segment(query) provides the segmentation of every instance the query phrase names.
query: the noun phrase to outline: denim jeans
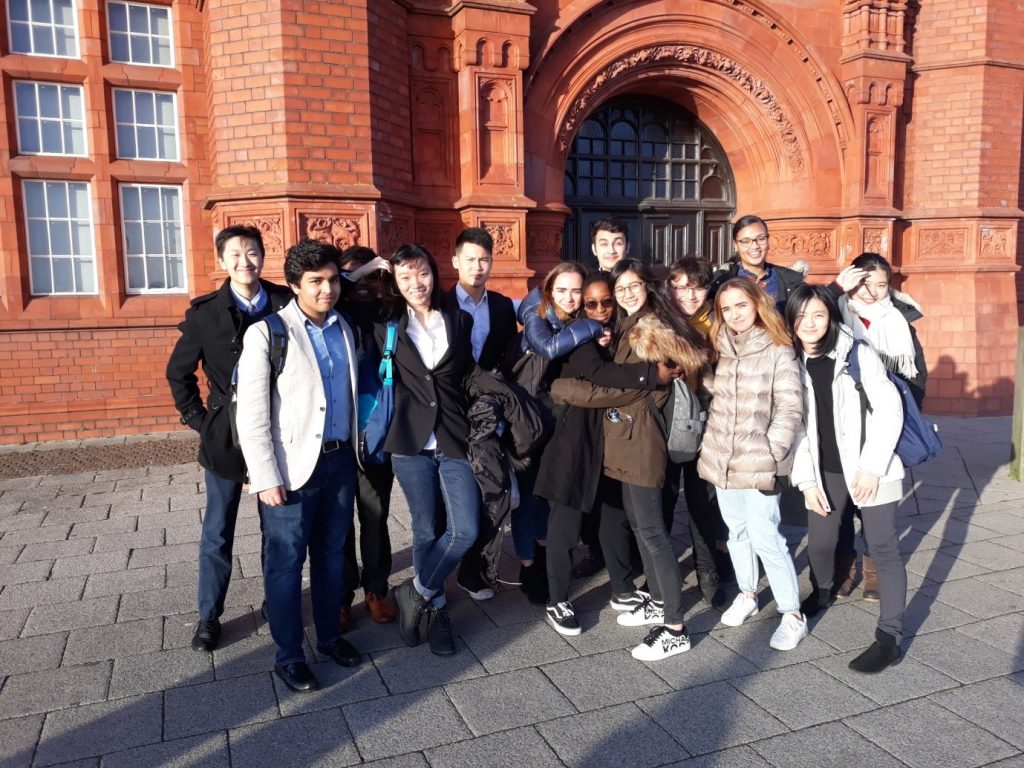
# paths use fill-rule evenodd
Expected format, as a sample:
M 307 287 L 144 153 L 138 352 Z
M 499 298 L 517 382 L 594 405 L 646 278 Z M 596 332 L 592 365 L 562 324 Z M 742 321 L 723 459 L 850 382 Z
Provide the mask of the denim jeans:
M 439 449 L 423 451 L 415 455 L 392 455 L 392 467 L 409 505 L 413 537 L 413 564 L 417 584 L 432 595 L 442 592 L 446 579 L 475 541 L 478 532 L 481 506 L 480 492 L 468 459 L 449 458 Z
M 758 580 L 758 557 L 762 563 L 780 614 L 798 611 L 800 606 L 799 589 L 795 567 L 785 539 L 777 529 L 781 520 L 778 494 L 761 492 L 755 489 L 729 489 L 717 488 L 717 497 L 722 516 L 729 530 L 728 545 L 739 589 L 744 592 L 756 593 Z
M 535 542 L 545 540 L 547 536 L 549 509 L 548 501 L 534 496 L 534 489 L 539 469 L 539 463 L 535 462 L 525 470 L 517 474 L 521 501 L 519 505 L 510 512 L 511 529 L 515 553 L 520 560 L 533 560 Z
M 304 660 L 302 608 L 302 571 L 308 549 L 310 561 L 310 590 L 313 618 L 318 644 L 329 645 L 341 635 L 340 618 L 344 546 L 352 520 L 357 479 L 355 456 L 349 444 L 338 450 L 321 456 L 310 479 L 298 490 L 288 491 L 285 504 L 276 506 L 258 503 L 263 527 L 263 569 L 268 621 L 272 636 L 277 646 L 276 663 L 280 665 Z
M 198 592 L 199 618 L 203 620 L 218 619 L 223 612 L 225 599 L 232 571 L 232 555 L 233 539 L 243 484 L 222 477 L 205 469 L 206 508 L 202 523 L 199 557 Z

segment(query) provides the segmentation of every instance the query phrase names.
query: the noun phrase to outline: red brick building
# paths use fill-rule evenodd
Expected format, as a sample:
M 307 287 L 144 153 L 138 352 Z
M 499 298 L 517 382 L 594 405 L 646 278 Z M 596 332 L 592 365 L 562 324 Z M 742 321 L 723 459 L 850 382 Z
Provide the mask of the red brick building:
M 252 222 L 266 234 L 269 277 L 279 276 L 284 248 L 305 235 L 389 251 L 403 241 L 418 240 L 443 258 L 461 227 L 483 224 L 496 236 L 497 280 L 512 293 L 564 257 L 587 253 L 586 226 L 594 216 L 614 212 L 629 219 L 634 252 L 656 261 L 690 250 L 721 260 L 729 255 L 728 220 L 755 212 L 771 222 L 773 261 L 807 259 L 822 280 L 864 249 L 888 255 L 927 316 L 919 325 L 931 368 L 928 406 L 937 413 L 1000 414 L 1011 409 L 1017 321 L 1021 173 L 1024 12 L 1018 0 L 591 0 L 323 0 L 147 0 L 2 0 L 5 33 L 0 37 L 0 443 L 170 429 L 176 424 L 162 370 L 188 299 L 219 284 L 211 244 L 213 231 L 231 223 Z

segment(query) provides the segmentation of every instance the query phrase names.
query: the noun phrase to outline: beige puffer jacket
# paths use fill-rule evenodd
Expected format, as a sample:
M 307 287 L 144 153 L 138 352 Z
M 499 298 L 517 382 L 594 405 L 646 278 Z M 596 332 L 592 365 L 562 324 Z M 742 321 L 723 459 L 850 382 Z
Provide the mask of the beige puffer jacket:
M 723 325 L 718 338 L 719 360 L 710 385 L 713 397 L 698 466 L 699 476 L 720 488 L 774 490 L 777 476 L 788 476 L 792 463 L 791 451 L 803 421 L 803 389 L 795 352 L 791 346 L 775 346 L 767 331 L 757 325 L 743 334 L 734 335 Z

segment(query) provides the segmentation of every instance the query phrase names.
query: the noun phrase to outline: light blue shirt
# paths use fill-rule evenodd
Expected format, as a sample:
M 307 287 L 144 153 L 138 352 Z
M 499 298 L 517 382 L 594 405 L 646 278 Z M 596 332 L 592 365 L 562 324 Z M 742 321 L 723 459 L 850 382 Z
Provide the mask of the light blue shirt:
M 254 299 L 250 300 L 240 295 L 235 289 L 233 285 L 230 286 L 233 299 L 237 307 L 243 312 L 252 315 L 256 315 L 262 312 L 269 300 L 268 295 L 260 285 L 258 295 Z
M 341 319 L 338 313 L 332 309 L 321 328 L 307 318 L 304 323 L 308 335 L 314 349 L 321 375 L 326 401 L 326 416 L 323 437 L 324 441 L 349 439 L 351 430 L 352 406 L 350 371 L 351 364 L 340 325 Z
M 455 293 L 460 308 L 472 316 L 473 320 L 471 335 L 471 347 L 474 360 L 478 361 L 489 332 L 489 316 L 488 295 L 485 291 L 479 303 L 475 303 L 473 299 L 463 288 L 460 284 L 456 284 Z

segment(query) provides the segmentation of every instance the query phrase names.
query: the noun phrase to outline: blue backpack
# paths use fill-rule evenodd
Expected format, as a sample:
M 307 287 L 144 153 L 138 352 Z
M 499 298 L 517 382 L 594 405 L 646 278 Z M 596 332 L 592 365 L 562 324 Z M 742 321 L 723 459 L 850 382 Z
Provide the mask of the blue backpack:
M 896 453 L 905 467 L 914 467 L 942 453 L 943 444 L 938 432 L 938 427 L 932 421 L 922 414 L 907 384 L 904 380 L 887 370 L 887 376 L 899 392 L 903 409 L 903 425 L 896 447 Z M 868 345 L 862 340 L 855 340 L 847 359 L 847 371 L 853 379 L 860 394 L 862 406 L 862 414 L 872 409 L 862 385 L 859 361 L 856 351 L 859 345 Z M 862 441 L 864 432 L 863 425 L 865 419 L 862 415 Z
M 379 366 L 374 367 L 369 361 L 360 366 L 358 381 L 358 425 L 359 429 L 358 452 L 363 464 L 384 464 L 387 460 L 384 444 L 394 415 L 393 357 L 397 343 L 397 321 L 390 321 L 387 325 L 385 344 Z

